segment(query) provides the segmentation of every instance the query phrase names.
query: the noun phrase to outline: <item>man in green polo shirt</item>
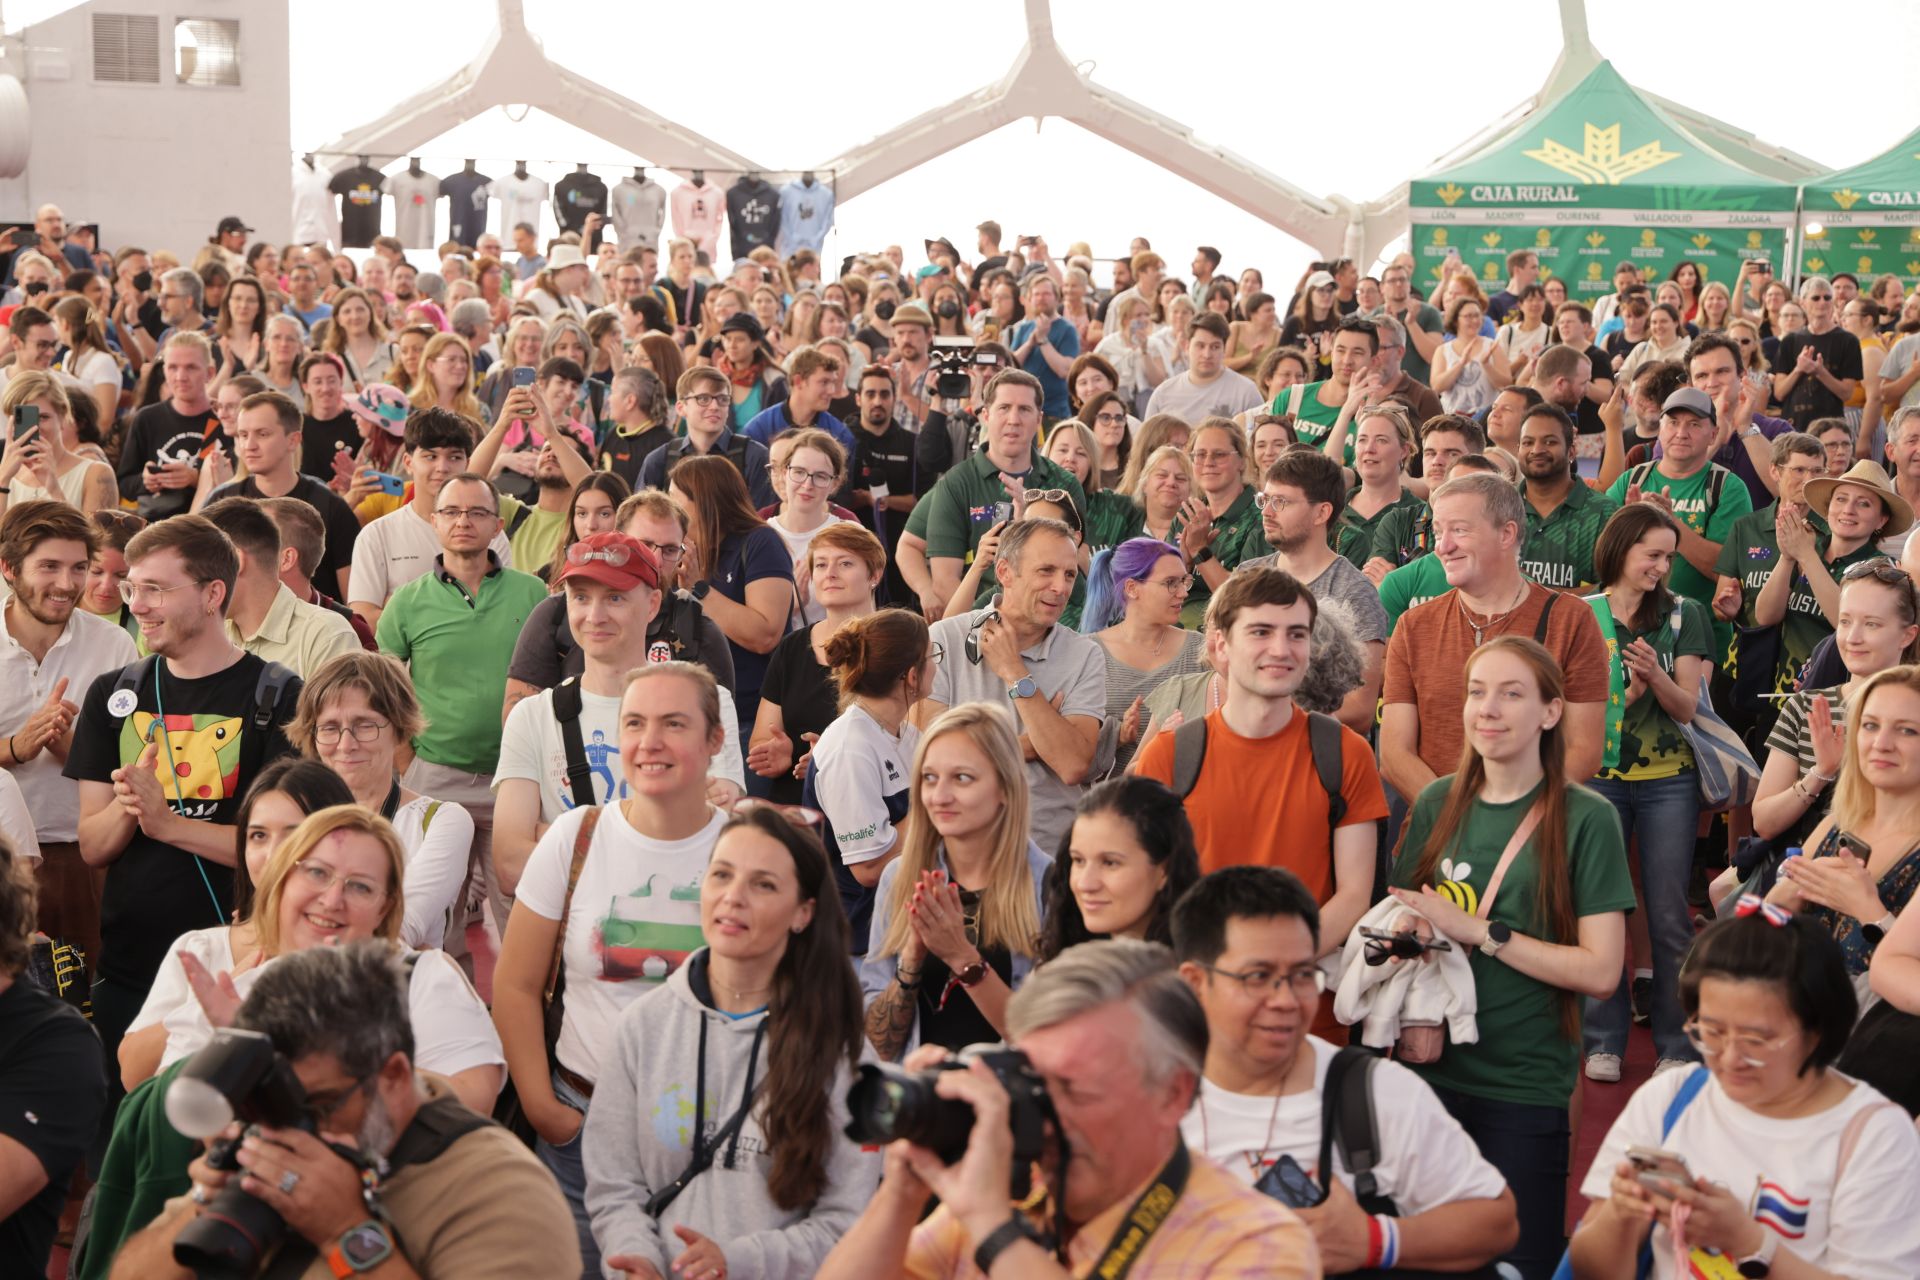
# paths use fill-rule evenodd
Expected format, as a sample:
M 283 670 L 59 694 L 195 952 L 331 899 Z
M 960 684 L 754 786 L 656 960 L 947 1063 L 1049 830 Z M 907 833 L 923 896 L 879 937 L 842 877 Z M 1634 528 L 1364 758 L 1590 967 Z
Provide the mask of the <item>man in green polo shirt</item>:
M 1780 498 L 1736 522 L 1718 558 L 1718 586 L 1712 606 L 1722 620 L 1737 620 L 1742 629 L 1778 627 L 1777 654 L 1767 692 L 1790 693 L 1804 663 L 1822 639 L 1833 633 L 1838 613 L 1839 582 L 1850 565 L 1881 556 L 1878 539 L 1888 531 L 1911 522 L 1876 487 L 1864 468 L 1878 466 L 1869 462 L 1855 468 L 1861 482 L 1825 480 L 1816 492 L 1812 484 L 1825 476 L 1826 458 L 1821 441 L 1808 434 L 1788 431 L 1771 441 L 1771 474 Z
M 490 854 L 493 803 L 492 776 L 498 762 L 501 733 L 500 698 L 512 654 L 526 618 L 547 595 L 545 584 L 531 574 L 501 567 L 488 545 L 499 532 L 499 496 L 489 479 L 469 471 L 447 481 L 438 497 L 432 520 L 442 550 L 431 571 L 397 590 L 380 616 L 376 634 L 381 650 L 407 664 L 428 728 L 413 740 L 414 760 L 403 776 L 403 784 L 415 792 L 462 805 L 475 820 L 474 856 L 480 860 L 498 926 L 505 931 L 508 902 L 498 888 Z
M 1519 444 L 1527 522 L 1521 556 L 1522 573 L 1536 581 L 1559 590 L 1586 592 L 1596 586 L 1593 556 L 1599 534 L 1620 504 L 1589 487 L 1575 475 L 1572 445 L 1575 427 L 1566 413 L 1554 404 L 1542 403 L 1529 408 L 1522 420 Z
M 1373 370 L 1379 347 L 1378 332 L 1373 322 L 1350 315 L 1341 321 L 1332 336 L 1330 360 L 1331 376 L 1325 380 L 1297 385 L 1279 393 L 1272 402 L 1271 413 L 1294 415 L 1296 439 L 1319 446 L 1324 443 L 1351 394 L 1351 388 Z M 1349 468 L 1354 460 L 1354 436 L 1349 431 L 1343 461 Z
M 1430 553 L 1434 543 L 1430 505 L 1423 499 L 1385 511 L 1374 531 L 1370 553 L 1361 569 L 1378 587 L 1393 569 L 1410 563 Z M 1455 465 L 1464 457 L 1484 455 L 1485 439 L 1478 424 L 1463 415 L 1444 414 L 1428 420 L 1420 429 L 1422 476 L 1430 492 L 1449 478 Z
M 1669 511 L 1683 525 L 1678 556 L 1671 570 L 1670 586 L 1674 593 L 1711 607 L 1720 553 L 1736 521 L 1753 509 L 1747 486 L 1729 471 L 1711 462 L 1716 430 L 1713 402 L 1704 392 L 1684 386 L 1666 397 L 1659 421 L 1660 459 L 1622 472 L 1606 495 L 1619 503 L 1648 501 Z M 1716 619 L 1716 653 L 1724 654 L 1733 637 L 1730 624 Z
M 1073 475 L 1049 460 L 1035 456 L 1032 445 L 1041 423 L 1045 393 L 1037 378 L 1021 369 L 1007 369 L 996 375 L 986 388 L 981 451 L 952 467 L 913 513 L 927 512 L 923 532 L 934 598 L 945 603 L 959 586 L 982 536 L 995 525 L 1012 517 L 1013 496 L 1008 489 L 1067 489 L 1079 512 L 1088 509 L 1084 491 Z M 910 519 L 907 532 L 916 532 Z

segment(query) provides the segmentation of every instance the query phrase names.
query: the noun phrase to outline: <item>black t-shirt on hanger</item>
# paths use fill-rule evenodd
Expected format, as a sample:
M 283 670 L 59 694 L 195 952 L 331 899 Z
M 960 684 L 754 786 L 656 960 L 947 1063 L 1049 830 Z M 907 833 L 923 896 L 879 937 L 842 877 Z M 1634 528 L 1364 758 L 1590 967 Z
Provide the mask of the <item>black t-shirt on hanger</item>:
M 594 173 L 574 171 L 564 176 L 554 186 L 553 210 L 562 231 L 580 232 L 589 213 L 607 214 L 609 192 L 606 184 Z
M 380 233 L 383 173 L 369 166 L 359 165 L 334 175 L 329 184 L 329 191 L 341 196 L 341 217 L 343 248 L 369 248 Z

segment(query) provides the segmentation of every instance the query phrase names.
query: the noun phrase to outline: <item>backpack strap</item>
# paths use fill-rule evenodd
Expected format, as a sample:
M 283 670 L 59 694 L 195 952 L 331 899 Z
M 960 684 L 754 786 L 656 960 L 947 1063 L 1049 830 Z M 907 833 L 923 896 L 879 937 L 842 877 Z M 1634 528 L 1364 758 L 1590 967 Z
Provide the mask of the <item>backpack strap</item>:
M 1343 751 L 1342 726 L 1334 717 L 1318 712 L 1308 712 L 1308 733 L 1311 752 L 1318 779 L 1328 797 L 1328 823 L 1330 831 L 1339 825 L 1348 808 L 1343 792 Z
M 1690 1071 L 1669 1103 L 1662 1117 L 1661 1140 L 1665 1142 L 1682 1114 L 1709 1081 L 1712 1074 L 1703 1066 L 1697 1066 Z
M 1535 627 L 1534 640 L 1544 646 L 1548 630 L 1550 616 L 1561 593 L 1550 590 Z
M 543 990 L 543 1006 L 550 1006 L 554 1001 L 563 970 L 562 965 L 566 931 L 575 892 L 601 811 L 598 807 L 587 807 L 574 841 L 568 878 L 567 891 L 556 931 L 555 942 Z
M 1898 1110 L 1897 1104 L 1885 1100 L 1859 1108 L 1849 1120 L 1842 1134 L 1838 1150 L 1833 1188 L 1837 1194 L 1840 1182 L 1869 1121 L 1879 1112 L 1886 1110 Z
M 159 660 L 158 655 L 150 655 L 122 668 L 115 682 L 112 693 L 116 694 L 122 691 L 131 691 L 137 694 L 141 687 L 151 682 L 153 673 Z M 110 695 L 109 704 L 113 700 Z
M 1364 1213 L 1397 1216 L 1397 1207 L 1391 1198 L 1381 1194 L 1373 1171 L 1381 1155 L 1370 1079 L 1379 1055 L 1361 1046 L 1342 1046 L 1328 1069 L 1322 1093 L 1321 1140 L 1317 1176 L 1323 1191 L 1329 1189 L 1333 1173 L 1333 1153 L 1337 1142 L 1341 1162 L 1352 1177 L 1355 1198 Z
M 727 448 L 727 457 L 745 479 L 749 445 L 753 442 L 741 432 L 735 432 Z
M 1174 756 L 1171 789 L 1182 800 L 1189 796 L 1197 782 L 1205 757 L 1208 732 L 1204 716 L 1197 720 L 1185 721 L 1174 730 Z
M 518 509 L 505 528 L 505 535 L 510 542 L 530 517 L 532 504 L 521 502 Z
M 1708 487 L 1707 514 L 1709 518 L 1718 507 L 1727 478 L 1732 473 L 1717 464 L 1710 464 L 1710 473 Z
M 1629 473 L 1629 487 L 1642 486 L 1649 475 L 1653 472 L 1655 464 L 1651 462 L 1644 462 L 1635 466 Z
M 253 720 L 255 729 L 264 732 L 273 726 L 275 713 L 282 695 L 296 677 L 294 672 L 283 665 L 269 661 L 265 663 L 256 686 Z
M 436 800 L 430 802 L 423 814 L 422 823 L 422 837 L 426 834 L 436 813 L 443 803 Z
M 553 712 L 560 728 L 567 769 L 568 789 L 575 807 L 593 807 L 595 803 L 591 770 L 586 757 L 579 723 L 583 707 L 580 676 L 570 676 L 555 687 L 552 697 Z

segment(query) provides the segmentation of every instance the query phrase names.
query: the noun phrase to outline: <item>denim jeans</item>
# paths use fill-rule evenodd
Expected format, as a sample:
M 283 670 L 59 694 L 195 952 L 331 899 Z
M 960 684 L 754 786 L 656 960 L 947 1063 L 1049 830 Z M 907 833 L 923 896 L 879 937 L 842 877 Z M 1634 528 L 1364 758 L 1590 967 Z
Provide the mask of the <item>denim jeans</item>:
M 600 1255 L 592 1233 L 590 1220 L 584 1201 L 586 1182 L 582 1154 L 585 1118 L 590 1102 L 556 1074 L 551 1077 L 552 1090 L 559 1101 L 580 1111 L 583 1117 L 580 1130 L 570 1142 L 556 1148 L 542 1137 L 536 1141 L 535 1153 L 554 1176 L 567 1202 L 575 1223 L 583 1263 L 582 1280 L 598 1280 L 602 1273 Z
M 1640 877 L 1652 950 L 1653 980 L 1651 1022 L 1657 1057 L 1664 1059 L 1698 1060 L 1682 1029 L 1684 1018 L 1678 994 L 1678 973 L 1693 936 L 1687 894 L 1693 861 L 1699 806 L 1696 772 L 1690 769 L 1668 778 L 1635 782 L 1595 779 L 1588 784 L 1614 805 L 1629 845 L 1637 839 Z M 1625 1055 L 1631 1019 L 1630 979 L 1623 975 L 1613 994 L 1603 1000 L 1585 1000 L 1585 1052 Z
M 1550 1280 L 1566 1247 L 1566 1198 L 1572 1149 L 1567 1108 L 1489 1099 L 1434 1085 L 1433 1090 L 1442 1104 L 1474 1141 L 1483 1157 L 1501 1173 L 1514 1193 L 1520 1238 L 1502 1260 L 1513 1267 L 1527 1280 Z

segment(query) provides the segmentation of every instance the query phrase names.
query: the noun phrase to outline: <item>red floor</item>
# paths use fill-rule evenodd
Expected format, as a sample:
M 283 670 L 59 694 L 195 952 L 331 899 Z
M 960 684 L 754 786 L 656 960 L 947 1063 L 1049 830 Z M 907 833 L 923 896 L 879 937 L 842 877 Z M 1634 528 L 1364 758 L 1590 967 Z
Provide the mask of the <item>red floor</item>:
M 1636 1025 L 1631 1029 L 1622 1080 L 1616 1084 L 1599 1084 L 1582 1078 L 1583 1110 L 1578 1130 L 1573 1135 L 1573 1152 L 1570 1170 L 1567 1219 L 1569 1232 L 1584 1214 L 1587 1202 L 1578 1192 L 1607 1133 L 1635 1090 L 1650 1077 L 1656 1061 L 1650 1031 Z

